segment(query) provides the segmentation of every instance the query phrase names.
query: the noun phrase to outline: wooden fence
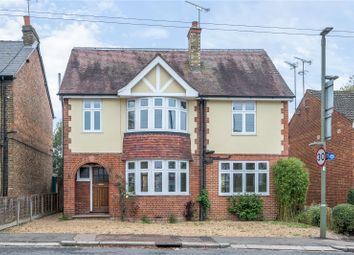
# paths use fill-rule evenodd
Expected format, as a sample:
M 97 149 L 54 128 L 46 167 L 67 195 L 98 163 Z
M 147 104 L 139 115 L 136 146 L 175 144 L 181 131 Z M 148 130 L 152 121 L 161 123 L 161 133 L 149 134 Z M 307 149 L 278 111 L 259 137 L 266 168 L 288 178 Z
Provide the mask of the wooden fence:
M 1 230 L 31 221 L 34 219 L 42 217 L 49 214 L 56 213 L 60 207 L 60 200 L 57 193 L 52 193 L 50 194 L 40 194 L 27 196 L 17 197 L 0 197 L 0 230 Z

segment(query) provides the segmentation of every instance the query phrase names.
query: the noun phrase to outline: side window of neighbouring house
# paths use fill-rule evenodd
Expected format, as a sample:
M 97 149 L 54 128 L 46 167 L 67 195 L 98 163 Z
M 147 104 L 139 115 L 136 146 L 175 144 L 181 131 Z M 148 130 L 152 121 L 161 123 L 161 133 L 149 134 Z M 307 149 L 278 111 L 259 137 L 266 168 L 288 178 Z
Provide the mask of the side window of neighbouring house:
M 83 130 L 86 132 L 98 132 L 102 130 L 102 104 L 100 100 L 84 100 L 83 103 Z
M 235 101 L 232 105 L 232 121 L 233 119 L 232 132 L 234 134 L 255 134 L 256 132 L 256 103 L 254 102 Z

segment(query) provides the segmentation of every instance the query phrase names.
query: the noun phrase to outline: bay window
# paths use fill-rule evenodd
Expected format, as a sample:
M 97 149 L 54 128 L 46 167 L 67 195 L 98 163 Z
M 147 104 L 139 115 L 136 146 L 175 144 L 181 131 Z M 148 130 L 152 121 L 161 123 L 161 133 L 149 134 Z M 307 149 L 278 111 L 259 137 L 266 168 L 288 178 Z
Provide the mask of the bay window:
M 187 132 L 187 102 L 183 100 L 172 98 L 153 98 L 149 98 L 129 99 L 127 105 L 128 131 L 166 131 L 183 132 Z
M 86 132 L 100 132 L 102 128 L 101 120 L 102 116 L 101 111 L 102 111 L 101 102 L 100 100 L 84 100 L 83 103 L 83 131 Z
M 243 101 L 236 101 L 232 103 L 232 133 L 235 134 L 241 134 L 239 135 L 246 134 L 244 135 L 251 134 L 255 134 L 256 132 L 256 106 L 255 102 L 249 101 L 251 102 Z
M 128 161 L 126 164 L 126 189 L 128 193 L 139 195 L 188 195 L 189 191 L 189 176 L 188 161 L 166 160 L 141 160 L 139 161 Z
M 251 194 L 268 195 L 269 191 L 269 161 L 223 161 L 219 163 L 219 195 L 234 195 Z

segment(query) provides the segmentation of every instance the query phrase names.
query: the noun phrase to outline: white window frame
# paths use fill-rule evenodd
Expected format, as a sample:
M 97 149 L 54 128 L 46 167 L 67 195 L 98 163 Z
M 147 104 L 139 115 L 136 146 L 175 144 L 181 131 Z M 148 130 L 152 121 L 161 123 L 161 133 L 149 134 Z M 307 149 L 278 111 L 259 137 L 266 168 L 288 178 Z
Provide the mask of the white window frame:
M 219 161 L 219 171 L 218 178 L 219 182 L 218 184 L 219 196 L 249 195 L 253 194 L 263 196 L 269 196 L 269 179 L 270 172 L 269 165 L 269 161 L 262 160 L 260 161 Z M 233 192 L 233 174 L 242 174 L 242 192 Z M 246 174 L 255 174 L 255 192 L 246 192 Z M 222 184 L 221 181 L 221 174 L 229 174 L 230 178 L 230 183 L 229 192 L 222 192 L 221 189 Z M 267 181 L 266 192 L 259 192 L 259 174 L 267 174 Z M 233 163 L 242 163 L 242 170 L 233 170 Z M 255 170 L 246 170 L 246 163 L 255 163 Z M 222 170 L 220 166 L 224 163 L 228 163 L 231 168 L 228 170 Z M 260 170 L 258 163 L 267 163 L 267 170 Z
M 256 135 L 257 133 L 257 121 L 256 123 L 257 117 L 257 105 L 256 101 L 233 101 L 231 105 L 232 114 L 231 117 L 231 127 L 232 135 Z M 241 114 L 242 116 L 242 132 L 234 132 L 234 114 Z M 254 131 L 252 132 L 246 132 L 246 114 L 254 114 Z M 246 110 L 246 104 L 248 103 L 253 103 L 254 105 L 254 110 Z M 238 103 L 242 105 L 242 110 L 234 110 L 234 104 L 237 103 Z
M 143 98 L 129 99 L 127 101 L 127 112 L 126 110 L 127 118 L 127 124 L 126 128 L 127 132 L 131 132 L 162 131 L 171 132 L 188 133 L 188 102 L 182 99 L 167 97 L 141 97 Z M 140 114 L 142 109 L 148 109 L 148 128 L 140 128 Z M 176 129 L 168 129 L 168 111 L 173 109 L 176 113 L 175 121 L 176 121 L 175 125 Z M 160 109 L 162 110 L 162 128 L 155 128 L 155 111 Z M 129 123 L 128 112 L 133 111 L 135 112 L 135 118 L 134 129 L 129 129 Z M 181 130 L 181 112 L 186 112 L 186 130 Z M 140 103 L 142 99 L 148 99 L 148 106 L 141 107 Z M 168 105 L 169 99 L 176 100 L 176 107 L 171 107 Z M 162 106 L 154 106 L 155 99 L 162 99 Z M 129 101 L 135 101 L 135 107 L 131 108 L 128 108 Z M 181 108 L 181 102 L 186 102 L 186 109 Z
M 91 166 L 87 166 L 83 165 L 85 166 L 81 166 L 77 172 L 77 178 L 76 180 L 80 182 L 87 182 L 91 180 L 92 176 L 91 177 L 92 173 Z M 82 178 L 80 174 L 80 169 L 83 168 L 86 167 L 89 169 L 89 177 L 85 178 L 85 177 Z
M 136 160 L 136 161 L 126 161 L 126 191 L 132 195 L 143 196 L 189 196 L 189 162 L 185 160 Z M 174 192 L 168 192 L 168 173 L 175 173 L 175 186 L 176 188 Z M 141 192 L 141 173 L 148 173 L 148 192 Z M 155 173 L 162 173 L 162 192 L 155 192 Z M 134 173 L 135 182 L 134 185 L 134 192 L 129 192 L 128 185 L 129 185 L 128 178 L 128 173 Z M 181 173 L 186 173 L 186 192 L 181 192 Z M 162 161 L 162 169 L 155 169 L 154 164 L 155 161 Z M 140 162 L 148 162 L 148 169 L 140 169 Z M 168 169 L 168 162 L 170 161 L 175 162 L 176 168 L 174 169 Z M 128 164 L 131 162 L 135 162 L 135 169 L 128 169 Z M 181 162 L 186 162 L 186 169 L 180 169 Z
M 102 124 L 103 120 L 102 122 L 102 101 L 99 99 L 84 99 L 83 102 L 83 112 L 82 110 L 83 118 L 83 124 L 82 128 L 83 132 L 88 133 L 97 133 L 102 132 L 103 129 Z M 99 130 L 95 130 L 94 127 L 94 112 L 96 112 L 99 111 L 100 113 L 100 128 Z M 90 112 L 90 129 L 85 129 L 85 112 Z M 100 106 L 99 108 L 94 108 L 94 104 L 98 102 Z M 89 102 L 90 106 L 89 108 L 86 108 L 85 105 L 86 102 Z

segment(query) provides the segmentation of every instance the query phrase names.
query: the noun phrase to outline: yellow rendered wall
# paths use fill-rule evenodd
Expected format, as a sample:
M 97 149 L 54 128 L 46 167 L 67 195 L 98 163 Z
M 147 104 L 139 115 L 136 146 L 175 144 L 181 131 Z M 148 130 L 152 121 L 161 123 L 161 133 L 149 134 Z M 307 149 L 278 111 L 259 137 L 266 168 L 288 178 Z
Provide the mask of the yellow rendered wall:
M 115 99 L 102 99 L 102 132 L 97 133 L 93 132 L 83 132 L 83 99 L 69 99 L 69 103 L 71 106 L 71 110 L 69 110 L 69 116 L 71 116 L 71 120 L 69 122 L 69 126 L 71 130 L 69 133 L 69 137 L 71 141 L 68 148 L 75 153 L 86 152 L 109 153 L 118 153 L 122 152 L 122 145 L 124 129 L 121 128 L 126 125 L 125 116 L 125 100 Z M 120 114 L 122 111 L 124 114 Z
M 209 141 L 208 148 L 209 150 L 213 150 L 217 153 L 240 154 L 281 154 L 282 148 L 282 137 L 281 133 L 282 127 L 282 123 L 281 123 L 283 116 L 281 112 L 282 104 L 280 101 L 257 101 L 256 106 L 256 135 L 232 135 L 232 101 L 208 101 L 209 113 L 207 114 L 209 118 L 208 129 L 209 127 L 209 133 L 207 137 Z

